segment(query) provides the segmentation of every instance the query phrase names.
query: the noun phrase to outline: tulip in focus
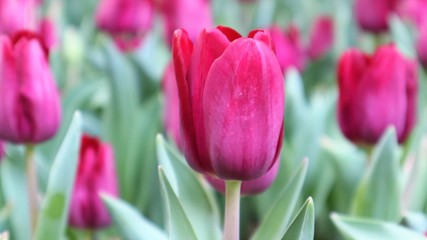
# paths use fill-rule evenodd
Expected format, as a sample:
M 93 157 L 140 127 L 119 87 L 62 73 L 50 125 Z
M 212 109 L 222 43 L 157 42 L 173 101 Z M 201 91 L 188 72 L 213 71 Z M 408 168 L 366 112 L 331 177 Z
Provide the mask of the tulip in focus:
M 381 47 L 371 56 L 363 53 L 356 49 L 349 50 L 343 54 L 339 61 L 338 74 L 339 93 L 338 106 L 338 120 L 342 131 L 347 138 L 352 141 L 359 144 L 375 144 L 389 125 L 395 126 L 397 132 L 399 143 L 404 142 L 413 128 L 416 121 L 417 97 L 418 83 L 416 66 L 415 63 L 404 58 L 393 45 L 386 45 Z
M 332 18 L 328 16 L 321 16 L 316 20 L 312 29 L 311 28 L 309 43 L 307 51 L 307 55 L 312 59 L 317 59 L 323 56 L 332 48 L 334 39 L 334 24 Z
M 277 175 L 279 167 L 280 160 L 277 160 L 271 169 L 267 173 L 260 177 L 256 179 L 247 181 L 243 181 L 241 187 L 241 195 L 251 195 L 258 194 L 264 191 L 269 188 L 274 181 Z M 225 193 L 225 182 L 218 178 L 207 175 L 205 177 L 212 187 L 214 187 L 218 192 Z
M 180 29 L 175 32 L 173 40 L 173 57 L 179 95 L 181 136 L 180 137 L 180 146 L 190 166 L 198 172 L 211 175 L 226 180 L 252 180 L 260 177 L 270 170 L 278 158 L 281 148 L 283 136 L 284 106 L 284 82 L 279 63 L 272 48 L 273 44 L 268 30 L 254 30 L 250 32 L 248 37 L 243 37 L 237 32 L 230 28 L 220 26 L 216 28 L 203 29 L 193 45 L 186 31 Z
M 161 0 L 161 10 L 164 17 L 165 31 L 165 35 L 167 43 L 171 45 L 173 34 L 176 29 L 181 28 L 186 29 L 190 39 L 194 40 L 203 28 L 210 27 L 213 25 L 212 17 L 209 0 Z
M 98 139 L 87 135 L 83 135 L 80 150 L 80 154 L 74 187 L 72 194 L 70 208 L 69 221 L 70 225 L 77 228 L 92 229 L 97 229 L 107 227 L 111 224 L 111 218 L 99 195 L 102 191 L 113 196 L 118 196 L 118 190 L 115 169 L 115 162 L 112 148 L 109 144 L 103 143 Z
M 96 14 L 96 22 L 98 27 L 107 33 L 112 37 L 119 48 L 124 51 L 130 51 L 138 48 L 146 32 L 150 29 L 152 24 L 154 7 L 153 0 L 100 0 Z
M 36 8 L 37 2 L 28 0 L 0 0 L 0 34 L 12 35 L 19 31 L 26 30 L 30 30 L 34 29 L 36 20 Z
M 294 67 L 300 71 L 305 67 L 306 59 L 305 53 L 304 46 L 297 27 L 293 25 L 290 25 L 287 31 L 283 32 L 278 26 L 274 26 L 270 28 L 271 36 L 274 42 L 275 50 L 278 60 L 283 71 L 284 72 L 291 67 Z
M 380 33 L 384 32 L 388 30 L 388 20 L 391 14 L 397 11 L 399 5 L 402 0 L 356 0 L 354 7 L 354 14 L 358 24 L 361 29 L 368 32 L 376 33 Z
M 58 42 L 56 29 L 53 21 L 49 20 L 51 19 L 43 18 L 39 23 L 39 27 L 38 31 L 45 45 L 46 46 L 50 49 L 54 47 L 57 43 Z
M 177 85 L 176 80 L 175 73 L 173 65 L 173 61 L 171 61 L 167 67 L 164 74 L 162 81 L 162 87 L 164 95 L 165 102 L 164 113 L 164 123 L 166 131 L 170 137 L 174 140 L 175 144 L 179 145 L 179 102 Z
M 12 38 L 5 36 L 0 36 L 0 91 L 2 94 L 0 96 L 0 138 L 15 143 L 39 143 L 47 140 L 53 137 L 58 130 L 61 120 L 61 111 L 59 94 L 52 75 L 48 61 L 48 51 L 37 34 L 29 32 L 20 32 Z

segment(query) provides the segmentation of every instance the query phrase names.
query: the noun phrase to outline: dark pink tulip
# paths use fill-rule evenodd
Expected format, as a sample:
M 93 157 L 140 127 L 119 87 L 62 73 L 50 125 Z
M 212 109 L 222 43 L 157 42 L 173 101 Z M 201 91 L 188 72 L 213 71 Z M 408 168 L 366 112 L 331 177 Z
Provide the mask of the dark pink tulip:
M 190 39 L 194 40 L 203 28 L 210 27 L 213 25 L 212 16 L 210 6 L 210 2 L 207 0 L 161 0 L 161 9 L 164 19 L 165 31 L 165 35 L 167 43 L 171 46 L 174 31 L 179 28 L 185 29 L 189 35 Z
M 309 43 L 307 50 L 308 56 L 312 59 L 317 59 L 325 55 L 331 48 L 333 44 L 334 38 L 334 24 L 332 18 L 328 16 L 322 16 L 317 18 L 312 29 L 311 28 Z
M 119 48 L 124 51 L 130 51 L 138 48 L 145 34 L 151 27 L 153 19 L 154 4 L 152 0 L 100 0 L 96 14 L 96 22 L 98 27 L 107 33 L 112 37 Z
M 56 45 L 58 41 L 57 36 L 56 28 L 55 27 L 54 22 L 49 19 L 45 18 L 39 22 L 38 31 L 41 36 L 41 37 L 44 42 L 45 46 L 46 46 L 50 49 Z
M 83 135 L 80 150 L 80 154 L 77 173 L 71 200 L 69 220 L 70 225 L 77 228 L 96 229 L 107 227 L 111 224 L 111 218 L 99 195 L 102 191 L 113 196 L 118 196 L 118 190 L 115 169 L 115 162 L 112 148 L 109 144 L 103 143 L 97 138 Z
M 354 13 L 356 19 L 359 26 L 362 30 L 374 33 L 380 33 L 384 32 L 388 30 L 388 20 L 391 14 L 397 12 L 399 6 L 402 0 L 355 0 Z
M 38 35 L 28 32 L 20 32 L 12 39 L 5 36 L 0 36 L 0 138 L 15 143 L 38 143 L 49 139 L 55 135 L 59 127 L 61 120 L 60 98 L 48 62 L 48 50 L 43 45 Z
M 247 181 L 243 181 L 241 187 L 241 193 L 244 195 L 252 195 L 260 193 L 264 191 L 269 188 L 274 181 L 277 175 L 279 167 L 280 160 L 277 160 L 271 169 L 267 173 L 256 179 Z M 214 187 L 218 192 L 225 193 L 225 184 L 224 180 L 208 175 L 205 175 L 205 177 L 212 187 Z
M 269 32 L 265 30 L 253 30 L 246 39 L 233 29 L 221 26 L 216 28 L 203 29 L 195 42 L 194 47 L 186 31 L 180 29 L 175 32 L 173 40 L 173 56 L 178 88 L 180 107 L 180 123 L 181 129 L 180 146 L 190 166 L 201 173 L 213 175 L 222 179 L 249 180 L 255 179 L 265 174 L 274 164 L 280 152 L 283 135 L 284 97 L 284 82 L 279 63 L 272 49 L 273 44 Z
M 34 29 L 36 20 L 36 2 L 28 0 L 0 0 L 0 34 L 12 35 L 17 32 L 23 30 L 30 30 Z
M 421 63 L 424 67 L 427 67 L 427 21 L 425 21 L 423 25 L 421 25 L 418 31 L 418 35 L 416 45 L 416 47 L 418 58 Z
M 372 144 L 376 143 L 388 126 L 393 125 L 396 129 L 399 142 L 403 142 L 407 138 L 415 124 L 416 118 L 418 82 L 417 76 L 417 72 L 415 63 L 404 58 L 393 45 L 386 45 L 381 47 L 371 56 L 365 54 L 356 49 L 349 50 L 343 55 L 339 61 L 338 72 L 339 96 L 338 103 L 338 120 L 342 131 L 347 138 L 355 143 Z
M 286 32 L 282 31 L 278 26 L 274 26 L 270 28 L 271 36 L 273 40 L 275 47 L 275 51 L 281 67 L 284 72 L 291 67 L 294 67 L 301 71 L 305 67 L 306 59 L 305 52 L 302 40 L 300 36 L 298 28 L 294 25 L 290 25 Z
M 175 72 L 173 65 L 173 61 L 171 61 L 167 67 L 164 74 L 162 81 L 162 87 L 165 101 L 164 112 L 164 123 L 166 131 L 170 137 L 174 140 L 177 145 L 179 145 L 179 102 L 177 85 L 176 81 Z
M 421 27 L 422 24 L 427 21 L 427 0 L 407 0 L 402 2 L 401 13 L 403 16 L 411 20 L 415 23 L 417 27 Z

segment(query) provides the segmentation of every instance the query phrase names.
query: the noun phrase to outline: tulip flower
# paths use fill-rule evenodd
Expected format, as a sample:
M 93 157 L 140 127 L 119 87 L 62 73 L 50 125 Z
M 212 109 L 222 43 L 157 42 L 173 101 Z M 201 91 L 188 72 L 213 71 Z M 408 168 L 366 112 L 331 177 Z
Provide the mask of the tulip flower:
M 60 125 L 61 119 L 60 98 L 50 68 L 48 61 L 48 51 L 37 34 L 29 32 L 20 32 L 12 39 L 5 36 L 0 36 L 0 138 L 15 143 L 37 143 L 45 141 L 53 137 L 56 133 Z
M 166 131 L 169 135 L 175 142 L 179 146 L 179 102 L 177 85 L 176 80 L 175 73 L 173 65 L 173 61 L 171 61 L 167 67 L 164 74 L 162 81 L 162 87 L 164 94 L 165 101 L 164 114 L 164 123 Z
M 401 12 L 401 16 L 402 15 L 410 20 L 415 23 L 417 27 L 421 27 L 426 20 L 427 22 L 427 1 L 425 0 L 407 0 L 402 2 Z
M 58 41 L 57 36 L 56 29 L 54 23 L 50 19 L 44 18 L 39 23 L 39 27 L 38 31 L 45 45 L 46 46 L 50 49 L 54 47 Z
M 210 2 L 207 0 L 162 0 L 161 5 L 161 11 L 164 17 L 165 31 L 166 42 L 171 45 L 173 34 L 176 29 L 181 28 L 185 29 L 189 35 L 190 39 L 194 40 L 202 29 L 213 25 L 212 16 L 210 6 Z
M 421 26 L 419 30 L 416 45 L 416 47 L 418 58 L 423 66 L 426 67 L 427 67 L 427 21 L 425 21 L 424 25 Z
M 209 174 L 222 179 L 231 180 L 253 180 L 265 174 L 271 169 L 280 153 L 283 136 L 284 96 L 284 82 L 279 63 L 272 49 L 273 43 L 268 30 L 253 30 L 246 39 L 233 29 L 221 26 L 216 28 L 205 29 L 201 32 L 193 45 L 187 33 L 180 29 L 175 31 L 173 41 L 173 57 L 178 89 L 180 108 L 180 123 L 181 129 L 180 146 L 190 166 L 197 171 L 204 174 Z
M 154 7 L 153 0 L 100 0 L 96 14 L 96 23 L 99 28 L 112 36 L 117 46 L 124 51 L 130 51 L 138 48 L 146 32 L 150 29 L 152 24 Z
M 334 38 L 334 24 L 332 18 L 328 16 L 321 16 L 316 20 L 312 29 L 311 28 L 309 44 L 307 50 L 307 55 L 312 59 L 317 59 L 325 55 L 331 48 L 333 44 Z
M 298 28 L 294 25 L 290 25 L 287 31 L 283 32 L 278 26 L 274 26 L 270 28 L 271 35 L 275 46 L 275 51 L 281 67 L 284 72 L 291 67 L 294 67 L 301 71 L 305 67 L 306 59 L 305 52 L 302 40 L 300 36 Z
M 243 181 L 241 187 L 241 193 L 244 195 L 252 195 L 260 193 L 264 191 L 269 188 L 274 181 L 277 175 L 279 167 L 280 160 L 277 160 L 271 169 L 267 173 L 260 177 L 256 179 L 247 181 Z M 214 187 L 218 192 L 225 193 L 225 182 L 219 178 L 213 177 L 209 175 L 205 175 L 205 177 L 212 187 Z
M 23 30 L 29 30 L 33 29 L 35 25 L 36 8 L 36 2 L 32 1 L 12 0 L 0 0 L 0 34 L 12 35 L 17 32 Z
M 376 143 L 389 125 L 395 126 L 397 133 L 399 142 L 405 141 L 414 126 L 416 120 L 417 98 L 417 91 L 418 85 L 417 72 L 415 63 L 404 58 L 393 45 L 386 45 L 381 47 L 371 56 L 363 53 L 356 49 L 349 50 L 343 54 L 339 61 L 338 72 L 339 95 L 338 104 L 338 120 L 342 131 L 347 138 L 355 143 L 370 144 Z
M 77 172 L 71 199 L 69 219 L 70 225 L 77 228 L 96 229 L 107 227 L 111 224 L 111 218 L 99 195 L 102 191 L 113 196 L 118 196 L 117 178 L 116 178 L 114 156 L 112 148 L 109 144 L 103 143 L 95 137 L 91 137 L 87 135 L 83 135 L 80 150 L 80 154 Z
M 355 17 L 360 28 L 363 30 L 374 33 L 380 33 L 384 32 L 388 30 L 388 20 L 391 14 L 397 11 L 399 4 L 402 0 L 356 0 L 355 2 L 354 11 Z

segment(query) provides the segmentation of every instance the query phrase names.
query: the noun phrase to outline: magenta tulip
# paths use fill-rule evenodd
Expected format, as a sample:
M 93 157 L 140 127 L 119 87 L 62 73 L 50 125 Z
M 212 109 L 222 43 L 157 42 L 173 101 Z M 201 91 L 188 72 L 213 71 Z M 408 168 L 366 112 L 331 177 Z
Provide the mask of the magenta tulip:
M 380 33 L 384 32 L 388 30 L 388 20 L 391 14 L 398 10 L 398 6 L 401 0 L 356 0 L 355 2 L 354 11 L 355 17 L 360 28 L 363 30 L 374 33 Z
M 415 23 L 417 27 L 421 27 L 427 20 L 427 0 L 407 0 L 403 2 L 402 6 L 401 11 L 400 11 L 402 15 L 410 20 Z
M 331 48 L 333 44 L 334 38 L 334 24 L 332 18 L 328 16 L 322 16 L 317 18 L 312 29 L 311 28 L 309 43 L 307 50 L 307 55 L 312 59 L 316 59 L 320 58 L 326 54 Z
M 26 30 L 33 30 L 35 26 L 36 20 L 36 1 L 18 0 L 0 0 L 0 34 L 12 35 L 19 31 Z
M 213 25 L 212 16 L 210 6 L 210 2 L 207 0 L 162 0 L 161 5 L 161 11 L 164 17 L 165 33 L 166 40 L 169 45 L 171 45 L 173 34 L 175 30 L 179 28 L 186 29 L 190 39 L 194 40 L 203 28 L 210 27 Z
M 44 43 L 49 49 L 53 48 L 57 43 L 58 42 L 56 29 L 53 21 L 49 20 L 51 19 L 44 18 L 39 22 L 38 31 L 41 36 Z
M 170 137 L 174 140 L 177 145 L 179 145 L 179 102 L 177 85 L 176 81 L 175 72 L 173 65 L 173 61 L 171 61 L 167 67 L 164 74 L 162 81 L 162 87 L 164 95 L 165 102 L 164 111 L 164 123 L 166 131 Z
M 280 160 L 277 160 L 271 169 L 267 173 L 256 179 L 247 181 L 243 181 L 241 187 L 241 195 L 251 195 L 258 194 L 264 191 L 269 188 L 274 181 L 277 175 L 279 167 Z M 216 189 L 218 192 L 225 193 L 225 184 L 224 180 L 208 175 L 205 175 L 205 177 L 212 187 Z
M 278 26 L 274 26 L 270 28 L 271 35 L 274 42 L 275 47 L 275 51 L 281 67 L 284 72 L 291 67 L 294 67 L 301 71 L 305 67 L 306 61 L 306 57 L 303 43 L 301 37 L 300 37 L 298 28 L 294 25 L 290 25 L 287 31 L 283 32 Z
M 180 110 L 181 142 L 180 146 L 190 166 L 197 171 L 223 179 L 246 180 L 255 179 L 265 174 L 274 164 L 280 152 L 283 135 L 284 101 L 284 82 L 279 63 L 272 49 L 273 43 L 268 30 L 255 30 L 249 33 L 249 37 L 244 38 L 232 28 L 220 27 L 202 30 L 194 45 L 184 30 L 175 31 L 173 42 L 173 56 L 179 96 Z
M 347 138 L 355 143 L 366 144 L 375 144 L 389 125 L 395 126 L 397 133 L 399 142 L 405 141 L 414 126 L 416 120 L 417 98 L 417 72 L 415 63 L 404 58 L 393 45 L 386 45 L 381 47 L 371 56 L 365 54 L 356 49 L 349 50 L 343 55 L 339 61 L 338 72 L 339 96 L 338 103 L 338 120 L 342 131 Z
M 424 24 L 419 27 L 418 35 L 416 45 L 416 47 L 418 58 L 422 65 L 427 68 L 427 21 L 425 21 Z
M 117 46 L 124 51 L 130 51 L 139 47 L 145 34 L 151 27 L 153 19 L 154 4 L 152 0 L 100 0 L 96 14 L 96 23 L 99 28 L 112 36 Z
M 99 195 L 102 191 L 113 196 L 118 196 L 118 190 L 115 169 L 115 162 L 112 148 L 109 144 L 103 143 L 98 138 L 83 135 L 80 150 L 80 154 L 78 166 L 70 207 L 69 221 L 70 225 L 77 228 L 92 229 L 97 229 L 107 227 L 111 224 L 111 218 Z
M 37 143 L 42 142 L 51 138 L 55 135 L 60 125 L 61 117 L 60 98 L 49 66 L 48 59 L 47 48 L 43 46 L 39 36 L 33 33 L 27 32 L 20 32 L 12 39 L 5 36 L 0 36 L 0 93 L 0 134 L 0 138 L 15 143 Z

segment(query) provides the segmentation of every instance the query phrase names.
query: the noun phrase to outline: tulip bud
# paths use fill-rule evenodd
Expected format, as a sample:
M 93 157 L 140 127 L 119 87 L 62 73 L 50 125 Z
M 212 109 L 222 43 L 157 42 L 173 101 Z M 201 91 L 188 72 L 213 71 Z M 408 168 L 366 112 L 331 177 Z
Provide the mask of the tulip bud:
M 180 146 L 190 166 L 201 173 L 213 175 L 222 179 L 245 180 L 255 179 L 265 174 L 274 164 L 280 152 L 283 137 L 284 97 L 284 82 L 279 63 L 272 49 L 273 43 L 268 30 L 255 30 L 249 33 L 249 37 L 244 38 L 233 29 L 221 26 L 216 28 L 202 30 L 195 43 L 194 47 L 187 33 L 182 29 L 175 31 L 173 42 L 173 57 L 178 89 L 180 108 L 180 123 L 181 129 Z
M 99 195 L 102 191 L 114 196 L 118 196 L 118 190 L 115 169 L 114 156 L 112 148 L 109 144 L 103 143 L 98 138 L 83 135 L 80 150 L 80 154 L 77 172 L 71 199 L 69 221 L 70 225 L 77 228 L 96 229 L 107 227 L 111 224 L 111 218 Z
M 213 24 L 211 13 L 210 4 L 208 0 L 162 0 L 161 5 L 161 11 L 164 17 L 165 31 L 165 35 L 167 43 L 171 46 L 174 31 L 179 28 L 182 28 L 186 30 L 190 38 L 190 39 L 194 40 L 202 29 L 206 27 L 211 27 Z
M 98 27 L 107 33 L 112 37 L 119 48 L 124 51 L 130 51 L 138 48 L 145 34 L 151 27 L 153 19 L 153 14 L 154 8 L 152 0 L 100 0 L 96 14 L 96 22 Z
M 264 191 L 269 188 L 274 181 L 277 175 L 280 161 L 278 159 L 271 169 L 267 173 L 256 179 L 247 181 L 243 181 L 241 187 L 241 195 L 251 195 L 258 194 Z M 209 175 L 205 175 L 205 177 L 212 187 L 216 189 L 218 192 L 225 193 L 225 181 L 215 177 Z
M 5 34 L 10 36 L 19 31 L 26 30 L 30 30 L 34 28 L 36 20 L 36 6 L 35 2 L 31 1 L 9 0 L 0 0 L 0 34 Z
M 360 28 L 363 30 L 374 33 L 380 33 L 384 32 L 388 30 L 388 19 L 391 14 L 396 11 L 401 0 L 356 0 L 354 10 L 355 17 Z
M 420 26 L 417 39 L 416 46 L 416 47 L 418 58 L 422 65 L 426 68 L 427 68 L 427 21 L 425 21 L 423 25 Z
M 54 23 L 49 19 L 45 18 L 40 21 L 38 31 L 45 45 L 46 46 L 50 49 L 54 47 L 58 41 L 57 36 L 56 29 Z
M 28 32 L 20 32 L 12 39 L 5 36 L 0 36 L 0 138 L 15 143 L 39 143 L 47 140 L 53 137 L 56 133 L 59 127 L 61 119 L 60 98 L 49 66 L 47 50 L 43 45 L 38 35 Z
M 164 95 L 165 102 L 164 113 L 164 123 L 166 131 L 168 134 L 174 141 L 179 146 L 179 102 L 177 85 L 176 81 L 175 72 L 173 65 L 173 61 L 171 61 L 167 67 L 164 74 L 162 81 L 162 87 Z
M 415 63 L 404 58 L 393 45 L 386 45 L 381 47 L 371 56 L 365 54 L 356 49 L 350 50 L 343 54 L 339 61 L 338 74 L 339 96 L 338 103 L 338 120 L 342 131 L 347 138 L 355 143 L 370 144 L 376 143 L 389 125 L 395 126 L 397 132 L 399 143 L 403 142 L 409 135 L 415 123 L 416 119 L 418 79 L 417 78 L 417 72 Z
M 312 59 L 316 59 L 320 58 L 326 54 L 331 48 L 333 44 L 334 38 L 334 24 L 332 19 L 328 16 L 321 16 L 316 20 L 312 29 L 311 28 L 309 45 L 307 51 L 308 56 Z
M 270 28 L 271 36 L 273 40 L 275 46 L 275 50 L 278 60 L 283 71 L 284 72 L 291 67 L 295 67 L 297 69 L 301 71 L 305 66 L 306 60 L 303 43 L 300 37 L 299 31 L 297 27 L 293 25 L 290 25 L 287 31 L 283 32 L 279 27 L 275 26 Z

